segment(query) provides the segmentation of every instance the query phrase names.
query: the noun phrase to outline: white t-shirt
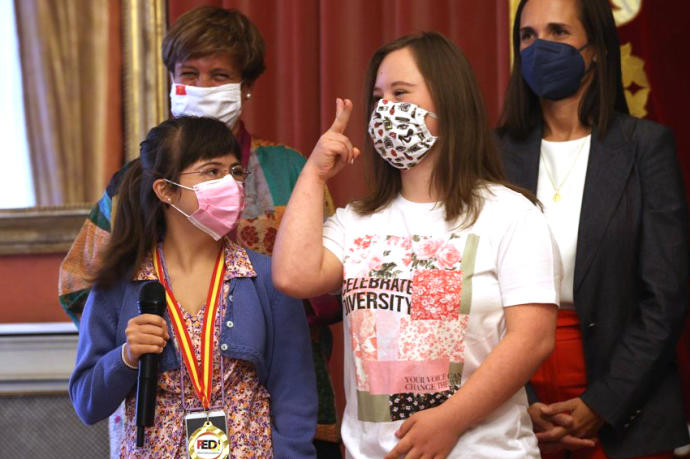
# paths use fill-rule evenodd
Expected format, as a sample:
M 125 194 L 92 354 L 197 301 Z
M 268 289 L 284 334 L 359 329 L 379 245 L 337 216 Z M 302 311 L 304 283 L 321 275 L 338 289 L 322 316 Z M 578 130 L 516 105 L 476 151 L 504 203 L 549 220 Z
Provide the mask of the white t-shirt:
M 386 208 L 372 215 L 360 216 L 349 206 L 328 219 L 324 227 L 324 246 L 340 259 L 344 268 L 343 294 L 345 391 L 347 400 L 342 427 L 342 437 L 350 458 L 381 458 L 398 444 L 394 433 L 406 418 L 418 411 L 438 405 L 451 396 L 470 377 L 505 334 L 504 307 L 529 303 L 558 303 L 558 283 L 560 279 L 560 261 L 544 217 L 538 209 L 520 194 L 498 185 L 491 185 L 482 192 L 486 203 L 472 227 L 458 230 L 458 223 L 446 223 L 443 205 L 410 202 L 399 196 Z M 540 457 L 529 416 L 526 392 L 522 389 L 480 424 L 464 433 L 449 458 L 519 458 Z
M 574 309 L 573 301 L 574 273 L 580 214 L 590 147 L 591 134 L 579 139 L 561 142 L 542 140 L 539 173 L 538 177 L 537 196 L 544 207 L 544 214 L 551 230 L 558 247 L 563 267 L 563 276 L 560 288 L 561 309 Z M 559 200 L 554 200 L 555 189 L 551 179 L 558 188 Z

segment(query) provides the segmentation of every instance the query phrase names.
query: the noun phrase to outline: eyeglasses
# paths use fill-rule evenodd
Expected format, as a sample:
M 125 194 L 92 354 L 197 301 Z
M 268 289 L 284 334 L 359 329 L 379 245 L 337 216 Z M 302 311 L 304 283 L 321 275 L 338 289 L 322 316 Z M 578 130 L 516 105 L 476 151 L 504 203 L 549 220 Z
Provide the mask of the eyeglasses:
M 237 182 L 244 182 L 251 172 L 239 164 L 233 164 L 229 169 L 212 165 L 207 166 L 197 171 L 182 172 L 180 175 L 195 174 L 199 174 L 203 179 L 203 181 L 218 179 L 222 178 L 227 175 L 231 175 Z

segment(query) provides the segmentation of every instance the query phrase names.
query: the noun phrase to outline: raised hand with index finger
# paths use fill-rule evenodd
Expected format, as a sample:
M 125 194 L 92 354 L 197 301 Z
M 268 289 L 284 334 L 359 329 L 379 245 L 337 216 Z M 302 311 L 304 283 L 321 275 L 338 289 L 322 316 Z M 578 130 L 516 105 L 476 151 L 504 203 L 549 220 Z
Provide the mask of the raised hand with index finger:
M 352 111 L 352 102 L 348 99 L 344 99 L 336 98 L 336 115 L 332 124 L 326 132 L 320 137 L 309 158 L 308 164 L 315 169 L 316 173 L 324 182 L 334 176 L 348 163 L 352 164 L 361 152 L 358 148 L 354 147 L 349 139 L 344 133 L 347 127 Z

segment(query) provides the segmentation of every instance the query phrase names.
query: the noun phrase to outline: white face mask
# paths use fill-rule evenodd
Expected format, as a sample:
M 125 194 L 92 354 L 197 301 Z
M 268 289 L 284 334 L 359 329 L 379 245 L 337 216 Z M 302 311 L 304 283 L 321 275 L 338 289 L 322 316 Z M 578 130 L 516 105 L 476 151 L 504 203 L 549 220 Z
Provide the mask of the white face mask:
M 233 128 L 241 114 L 241 83 L 233 83 L 212 87 L 199 87 L 173 83 L 170 91 L 171 112 L 174 117 L 185 116 L 199 116 L 215 118 L 226 124 L 229 128 Z
M 431 135 L 426 125 L 425 119 L 426 115 L 436 118 L 435 114 L 411 103 L 401 102 L 394 102 L 380 98 L 370 118 L 368 133 L 371 137 L 375 149 L 381 157 L 394 167 L 403 170 L 411 169 L 422 160 L 437 140 L 436 136 Z

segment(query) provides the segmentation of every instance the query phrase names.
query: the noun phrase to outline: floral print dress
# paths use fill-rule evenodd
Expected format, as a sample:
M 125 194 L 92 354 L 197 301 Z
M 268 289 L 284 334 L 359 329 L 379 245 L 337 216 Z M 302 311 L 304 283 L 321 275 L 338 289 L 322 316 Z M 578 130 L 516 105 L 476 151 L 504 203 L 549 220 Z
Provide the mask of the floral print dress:
M 256 370 L 249 362 L 221 357 L 220 351 L 215 351 L 213 364 L 212 409 L 222 406 L 227 418 L 228 436 L 230 447 L 230 457 L 245 458 L 273 458 L 271 436 L 270 411 L 270 397 L 266 388 L 260 383 Z M 185 412 L 182 401 L 182 388 L 184 392 L 184 402 L 188 410 L 197 411 L 201 406 L 186 368 L 162 372 L 159 377 L 154 426 L 147 428 L 145 447 L 136 448 L 136 393 L 129 394 L 125 403 L 125 431 L 120 453 L 121 458 L 188 458 L 184 420 Z M 254 272 L 246 252 L 230 240 L 226 239 L 225 255 L 226 271 L 222 300 L 225 304 L 228 297 L 231 278 L 248 275 Z M 194 315 L 184 310 L 184 318 L 198 362 L 200 354 L 204 307 Z M 142 265 L 137 279 L 157 279 L 150 256 Z M 222 320 L 216 320 L 214 332 L 214 350 L 218 349 Z M 171 336 L 177 351 L 178 345 L 171 332 Z M 223 371 L 221 384 L 221 358 L 223 358 Z M 222 304 L 221 311 L 225 310 L 226 305 Z M 182 362 L 178 351 L 178 360 Z

